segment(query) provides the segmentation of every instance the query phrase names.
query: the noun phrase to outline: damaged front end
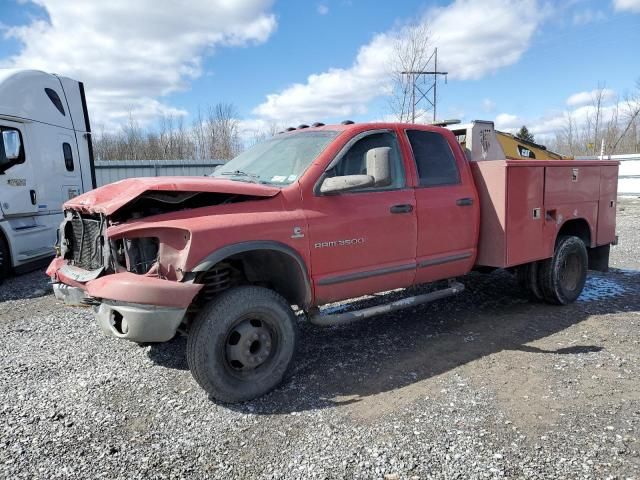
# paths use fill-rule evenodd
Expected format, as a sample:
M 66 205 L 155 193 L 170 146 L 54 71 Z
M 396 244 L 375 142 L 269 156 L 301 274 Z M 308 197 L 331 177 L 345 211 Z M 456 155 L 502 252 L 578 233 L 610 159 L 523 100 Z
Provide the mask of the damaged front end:
M 108 248 L 105 248 L 105 232 L 107 224 L 105 215 L 82 215 L 77 212 L 68 210 L 60 227 L 58 237 L 58 251 L 59 257 L 67 261 L 67 266 L 69 267 L 68 272 L 76 281 L 83 282 L 96 278 L 103 272 L 104 266 L 108 264 Z
M 189 283 L 181 283 L 180 266 L 190 239 L 189 232 L 181 229 L 126 229 L 124 225 L 114 226 L 105 215 L 84 214 L 68 209 L 59 231 L 59 255 L 50 266 L 48 272 L 53 278 L 55 296 L 69 304 L 93 305 L 99 325 L 106 334 L 139 342 L 158 342 L 168 340 L 174 336 L 187 311 L 189 304 L 202 286 Z
M 109 335 L 139 342 L 159 342 L 171 339 L 185 318 L 187 310 L 203 286 L 194 282 L 194 278 L 185 272 L 191 246 L 192 232 L 187 220 L 191 214 L 182 212 L 197 210 L 200 217 L 217 214 L 224 205 L 273 197 L 280 191 L 272 187 L 211 179 L 166 177 L 153 179 L 132 179 L 105 186 L 77 197 L 66 203 L 64 220 L 59 230 L 58 254 L 46 272 L 52 278 L 55 295 L 69 304 L 93 305 L 100 327 Z
M 160 268 L 159 261 L 161 242 L 159 237 L 133 231 L 128 235 L 121 230 L 112 235 L 107 216 L 83 214 L 76 211 L 68 210 L 59 230 L 58 257 L 65 262 L 60 272 L 78 282 L 85 283 L 104 274 L 127 272 L 143 275 L 149 274 L 161 278 L 166 278 L 172 267 Z M 171 258 L 176 259 L 175 251 L 184 249 L 189 239 L 189 232 L 181 231 L 176 235 L 168 232 L 165 248 L 172 250 Z M 180 237 L 177 243 L 175 237 Z M 172 279 L 176 279 L 174 274 Z

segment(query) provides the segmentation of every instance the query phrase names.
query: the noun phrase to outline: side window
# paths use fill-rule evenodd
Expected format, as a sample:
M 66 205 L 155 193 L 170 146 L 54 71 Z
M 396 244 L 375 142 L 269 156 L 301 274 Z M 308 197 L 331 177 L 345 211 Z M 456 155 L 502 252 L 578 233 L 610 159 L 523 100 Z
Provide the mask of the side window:
M 67 171 L 74 171 L 74 163 L 73 158 L 72 149 L 70 144 L 66 142 L 62 144 L 63 150 L 63 154 L 65 166 Z
M 447 141 L 441 134 L 434 132 L 415 130 L 407 130 L 407 136 L 411 145 L 418 172 L 421 186 L 437 186 L 457 184 L 460 183 L 459 171 L 452 151 Z
M 64 108 L 61 100 L 59 96 L 56 91 L 50 88 L 45 88 L 44 90 L 48 97 L 59 112 L 64 116 L 66 116 Z
M 405 176 L 401 154 L 395 133 L 389 132 L 381 132 L 368 135 L 356 141 L 332 168 L 327 173 L 327 177 L 366 174 L 366 154 L 371 149 L 381 147 L 390 147 L 390 164 L 392 183 L 385 187 L 370 187 L 354 191 L 381 190 L 391 190 L 405 187 Z

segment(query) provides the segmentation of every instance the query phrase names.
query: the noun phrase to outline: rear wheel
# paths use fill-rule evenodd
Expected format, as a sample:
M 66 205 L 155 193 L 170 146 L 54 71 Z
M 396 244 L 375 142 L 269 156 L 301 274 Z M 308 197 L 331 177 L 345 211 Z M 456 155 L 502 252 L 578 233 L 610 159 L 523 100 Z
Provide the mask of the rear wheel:
M 9 275 L 11 270 L 11 261 L 10 254 L 7 243 L 0 234 L 0 283 L 1 285 Z
M 199 313 L 190 329 L 187 347 L 187 358 L 190 370 L 196 381 L 211 397 L 224 402 L 233 403 L 249 400 L 267 393 L 280 383 L 292 362 L 296 341 L 296 322 L 294 313 L 285 299 L 272 290 L 253 286 L 231 288 L 213 300 Z
M 519 267 L 517 273 L 518 278 L 521 288 L 526 291 L 531 299 L 537 301 L 541 301 L 545 299 L 538 281 L 538 271 L 540 262 L 532 262 L 527 264 L 526 264 Z
M 588 267 L 588 256 L 586 248 L 582 240 L 574 236 L 564 236 L 558 240 L 553 258 L 541 262 L 538 274 L 538 279 L 545 301 L 554 304 L 564 305 L 574 302 L 580 295 L 585 285 Z

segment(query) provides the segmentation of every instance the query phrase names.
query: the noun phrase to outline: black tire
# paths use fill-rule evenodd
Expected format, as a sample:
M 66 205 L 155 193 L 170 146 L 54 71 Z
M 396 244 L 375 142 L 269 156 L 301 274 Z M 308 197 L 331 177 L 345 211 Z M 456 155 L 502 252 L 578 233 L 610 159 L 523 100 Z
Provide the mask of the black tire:
M 187 359 L 190 371 L 197 382 L 213 399 L 228 403 L 234 403 L 250 400 L 269 392 L 281 382 L 293 360 L 297 337 L 297 328 L 295 316 L 291 307 L 285 299 L 275 292 L 266 288 L 253 286 L 242 286 L 225 291 L 205 306 L 195 319 L 188 334 Z
M 7 244 L 1 234 L 0 237 L 0 286 L 9 275 L 11 271 L 11 261 L 10 252 Z
M 553 257 L 540 263 L 538 275 L 539 284 L 546 302 L 559 305 L 564 305 L 574 302 L 582 292 L 586 281 L 588 266 L 588 256 L 586 248 L 582 240 L 574 236 L 563 236 L 558 239 Z
M 541 287 L 539 284 L 538 275 L 539 266 L 540 262 L 532 262 L 518 267 L 517 273 L 518 281 L 521 287 L 529 296 L 531 300 L 538 301 L 543 301 L 544 298 Z

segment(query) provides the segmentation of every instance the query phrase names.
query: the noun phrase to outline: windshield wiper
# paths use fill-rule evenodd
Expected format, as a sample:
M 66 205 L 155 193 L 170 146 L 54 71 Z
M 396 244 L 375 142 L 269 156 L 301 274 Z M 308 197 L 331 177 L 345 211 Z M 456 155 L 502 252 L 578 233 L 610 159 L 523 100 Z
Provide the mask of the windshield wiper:
M 219 172 L 219 175 L 241 176 L 255 178 L 259 178 L 259 175 L 254 174 L 246 172 L 240 170 L 236 170 L 234 171 L 229 171 Z

